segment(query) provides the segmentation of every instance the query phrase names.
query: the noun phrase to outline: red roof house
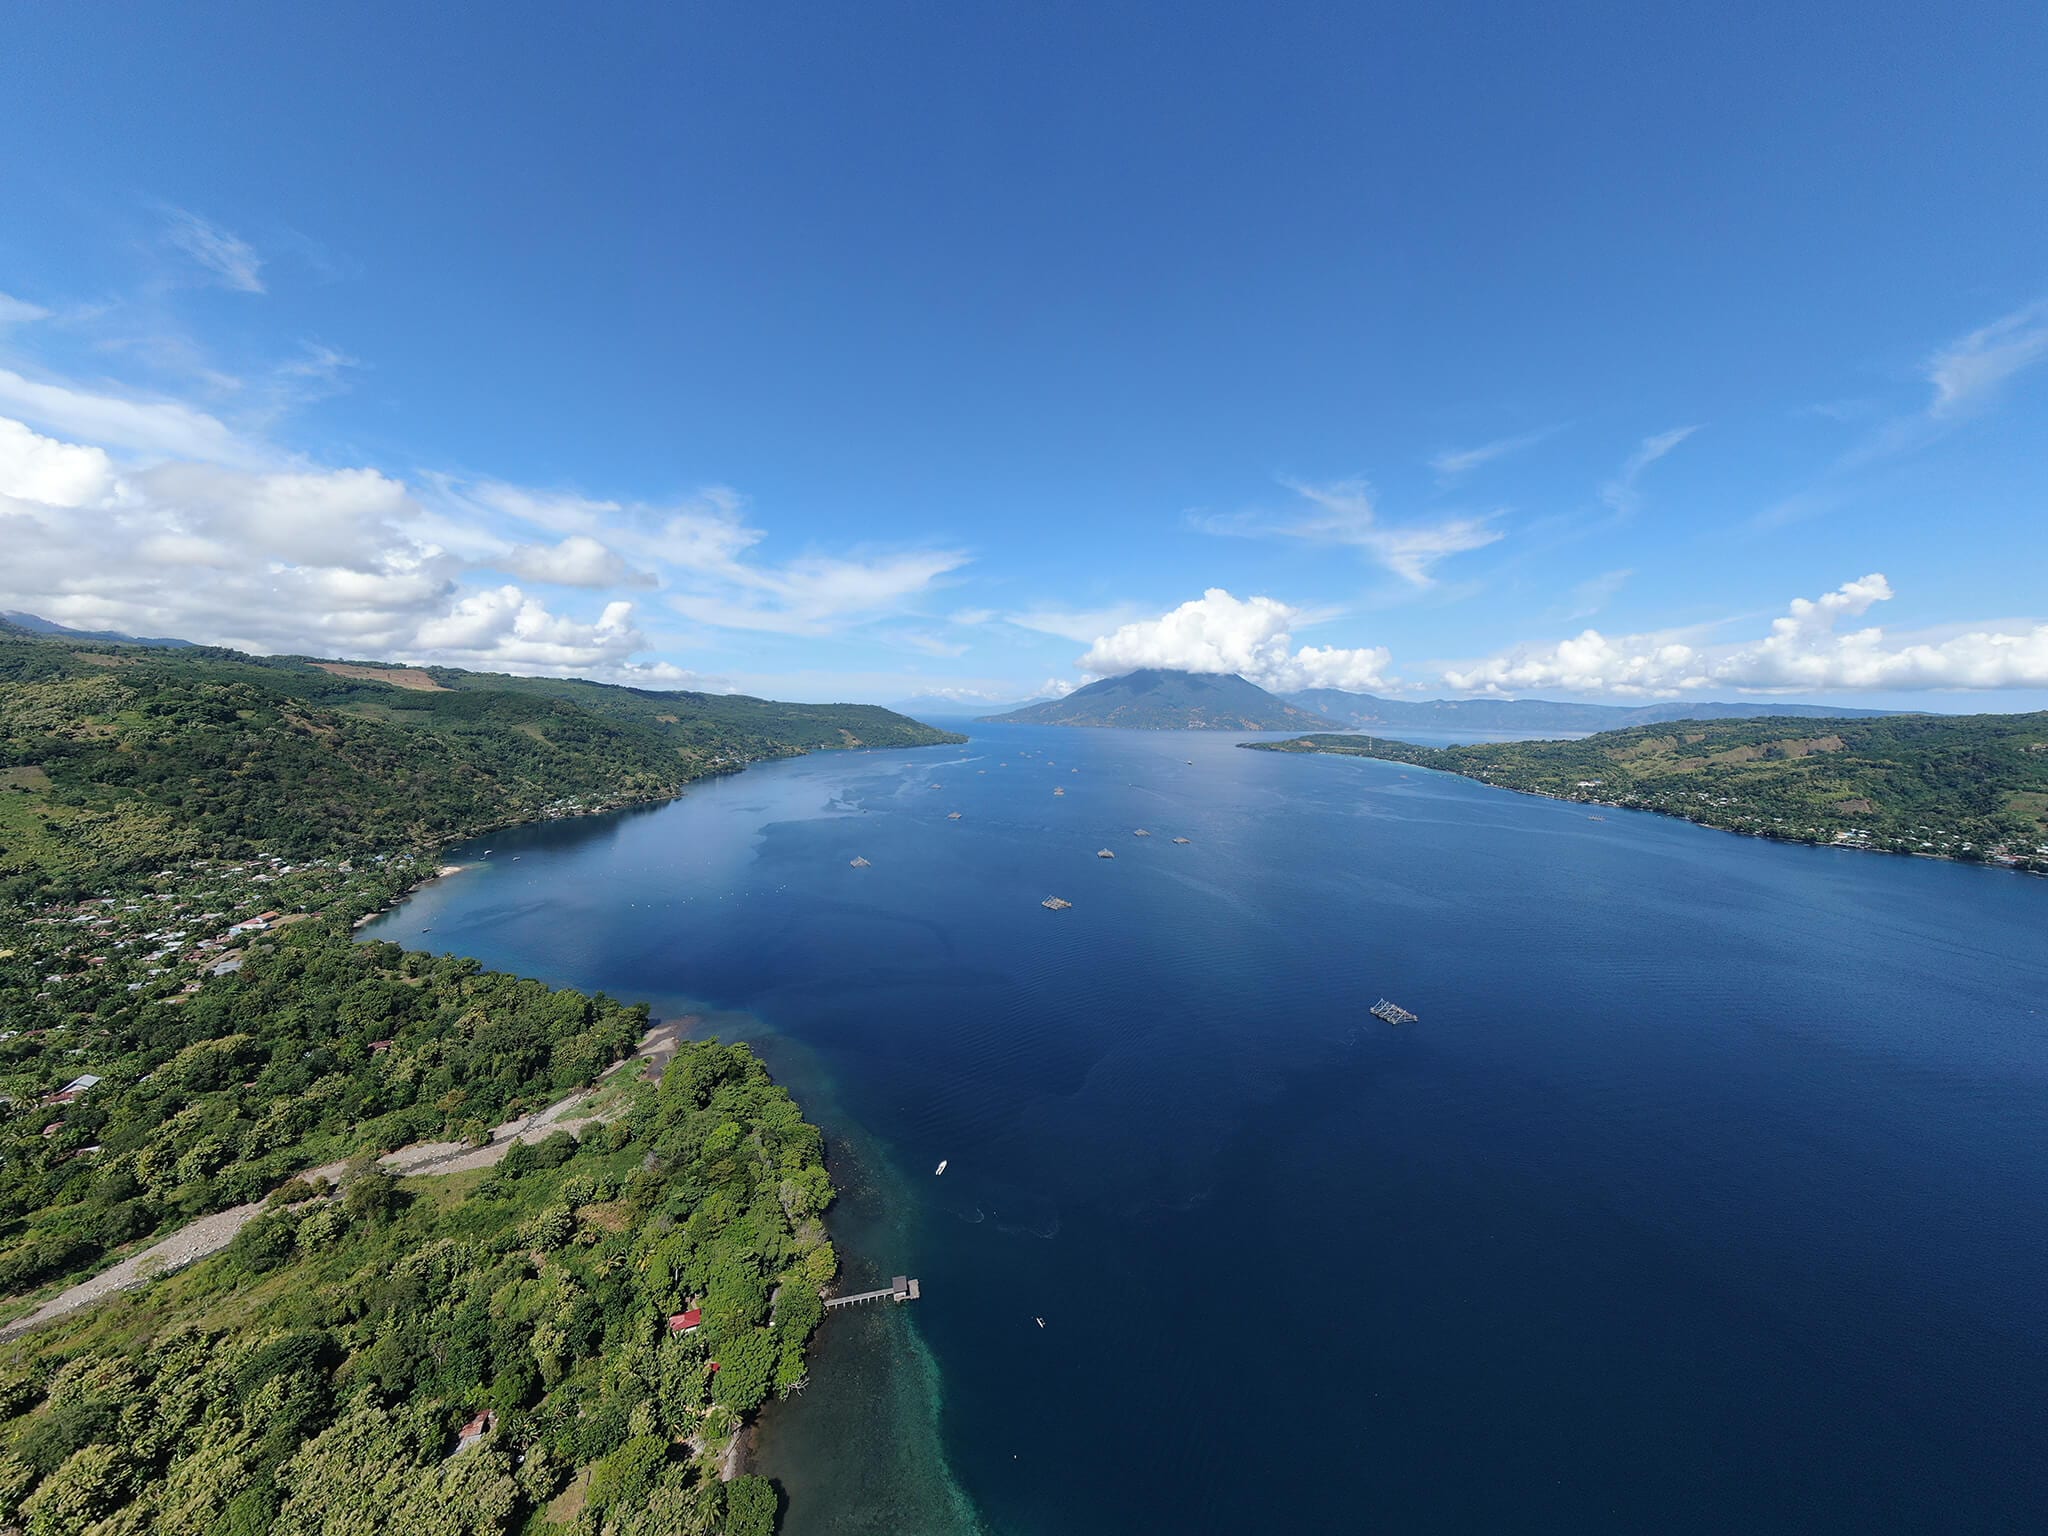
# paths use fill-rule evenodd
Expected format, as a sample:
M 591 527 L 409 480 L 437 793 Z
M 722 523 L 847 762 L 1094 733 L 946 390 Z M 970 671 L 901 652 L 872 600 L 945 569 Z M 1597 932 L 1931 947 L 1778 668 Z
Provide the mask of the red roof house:
M 668 1327 L 671 1335 L 682 1335 L 692 1332 L 701 1325 L 702 1313 L 700 1308 L 692 1308 L 686 1311 L 668 1317 Z
M 497 1429 L 497 1416 L 494 1411 L 484 1410 L 462 1425 L 458 1432 L 458 1444 L 451 1456 L 460 1454 Z

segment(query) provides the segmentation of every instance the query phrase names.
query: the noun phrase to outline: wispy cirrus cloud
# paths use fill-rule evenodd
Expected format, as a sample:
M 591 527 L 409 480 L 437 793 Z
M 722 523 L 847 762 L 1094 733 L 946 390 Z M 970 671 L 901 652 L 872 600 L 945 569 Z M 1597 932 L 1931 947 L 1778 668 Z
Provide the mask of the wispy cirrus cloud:
M 1633 569 L 1615 569 L 1578 582 L 1571 590 L 1568 603 L 1559 617 L 1565 622 L 1591 617 L 1603 610 L 1634 575 Z
M 1601 498 L 1619 517 L 1633 516 L 1643 504 L 1638 483 L 1648 468 L 1671 453 L 1700 429 L 1696 424 L 1675 428 L 1644 438 L 1613 478 L 1601 487 Z
M 624 554 L 655 574 L 668 607 L 694 622 L 724 629 L 805 637 L 826 636 L 869 621 L 906 616 L 949 575 L 970 562 L 968 552 L 955 548 L 803 553 L 779 562 L 760 559 L 756 551 L 768 534 L 748 520 L 745 499 L 728 487 L 711 487 L 674 504 L 630 503 L 489 482 L 462 484 L 442 480 L 440 490 L 449 506 L 478 508 L 555 532 L 583 536 Z
M 1004 621 L 1019 628 L 1086 645 L 1111 630 L 1145 617 L 1150 610 L 1136 603 L 1121 603 L 1103 607 L 1081 609 L 1042 604 L 1031 608 L 1007 612 L 1002 615 Z
M 176 400 L 145 400 L 33 378 L 0 367 L 0 410 L 57 434 L 107 448 L 247 465 L 271 457 L 214 416 Z
M 1933 419 L 1951 418 L 1988 401 L 2008 379 L 2048 357 L 2048 300 L 2042 300 L 2014 311 L 1939 348 L 1928 361 L 1926 378 L 1934 391 L 1926 412 Z
M 1282 481 L 1308 504 L 1291 512 L 1197 516 L 1196 527 L 1221 537 L 1282 538 L 1354 548 L 1414 587 L 1425 588 L 1435 585 L 1434 567 L 1452 556 L 1489 546 L 1504 537 L 1492 514 L 1451 516 L 1394 524 L 1380 520 L 1369 484 L 1357 479 L 1332 482 Z
M 174 206 L 164 209 L 165 225 L 164 238 L 221 286 L 240 292 L 263 294 L 266 290 L 261 274 L 266 261 L 247 241 L 191 211 Z
M 1440 451 L 1429 459 L 1430 466 L 1442 480 L 1451 480 L 1489 463 L 1537 445 L 1563 430 L 1563 424 L 1556 424 L 1501 438 L 1470 448 Z
M 49 318 L 52 311 L 0 291 L 0 327 L 25 324 Z
M 1927 355 L 1921 373 L 1929 392 L 1922 406 L 1876 421 L 1807 484 L 1760 511 L 1747 525 L 1751 534 L 1767 532 L 1788 522 L 1834 510 L 1849 501 L 1854 477 L 1879 465 L 1934 446 L 1963 420 L 1991 406 L 2009 381 L 2048 358 L 2048 301 L 2039 299 L 1945 343 Z

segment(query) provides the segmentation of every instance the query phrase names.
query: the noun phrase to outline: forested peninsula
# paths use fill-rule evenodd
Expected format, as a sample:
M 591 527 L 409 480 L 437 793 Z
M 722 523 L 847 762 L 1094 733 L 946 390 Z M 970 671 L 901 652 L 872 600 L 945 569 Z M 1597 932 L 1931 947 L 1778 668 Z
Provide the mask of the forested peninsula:
M 832 1197 L 820 1135 L 744 1047 L 685 1040 L 658 1079 L 639 1055 L 647 1009 L 352 938 L 356 923 L 436 871 L 436 845 L 509 823 L 668 798 L 693 779 L 808 750 L 958 740 L 889 712 L 185 648 L 167 651 L 0 633 L 0 1297 L 0 1527 L 39 1536 L 414 1532 L 474 1536 L 761 1536 L 777 1518 L 773 1488 L 732 1472 L 729 1450 L 748 1412 L 798 1383 L 836 1261 L 821 1218 Z M 26 1330 L 31 1312 L 85 1276 L 209 1222 L 233 1225 L 227 1249 Z M 561 1125 L 508 1139 L 505 1127 L 546 1109 Z
M 1833 720 L 1775 717 L 1652 725 L 1595 734 L 1576 741 L 1534 741 L 1435 747 L 1355 734 L 1316 734 L 1278 742 L 1242 743 L 1255 750 L 1363 756 L 1457 774 L 1503 788 L 1579 802 L 1654 811 L 1722 829 L 1768 838 L 1984 862 L 2048 874 L 2048 713 L 1960 716 L 1909 715 Z

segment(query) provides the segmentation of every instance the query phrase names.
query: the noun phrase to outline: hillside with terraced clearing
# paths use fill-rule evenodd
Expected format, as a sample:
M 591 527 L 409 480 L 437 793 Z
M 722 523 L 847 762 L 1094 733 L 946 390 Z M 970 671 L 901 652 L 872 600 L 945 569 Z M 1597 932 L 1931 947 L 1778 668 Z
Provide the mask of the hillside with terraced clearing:
M 1433 747 L 1365 736 L 1320 734 L 1253 746 L 1263 750 L 1365 756 L 1463 775 L 1499 787 L 1583 802 L 1656 811 L 1724 829 L 1774 838 L 2048 869 L 2048 713 L 1959 716 L 1917 715 L 1819 722 L 1795 717 L 1689 722 L 1602 733 L 1579 740 Z

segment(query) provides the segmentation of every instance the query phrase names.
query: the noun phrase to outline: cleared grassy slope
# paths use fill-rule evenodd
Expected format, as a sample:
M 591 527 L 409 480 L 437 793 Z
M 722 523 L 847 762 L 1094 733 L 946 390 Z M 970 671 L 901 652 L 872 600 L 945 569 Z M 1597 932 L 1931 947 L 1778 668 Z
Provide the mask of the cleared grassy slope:
M 1575 741 L 1502 743 L 1437 748 L 1349 735 L 1316 735 L 1254 746 L 1268 750 L 1369 756 L 1459 774 L 1506 788 L 1581 801 L 1654 810 L 1726 829 L 1790 840 L 1828 842 L 1968 859 L 1998 858 L 2048 868 L 2048 713 L 1827 720 L 1781 717 L 1655 725 L 1603 733 Z

